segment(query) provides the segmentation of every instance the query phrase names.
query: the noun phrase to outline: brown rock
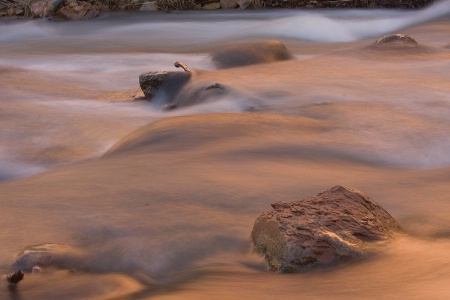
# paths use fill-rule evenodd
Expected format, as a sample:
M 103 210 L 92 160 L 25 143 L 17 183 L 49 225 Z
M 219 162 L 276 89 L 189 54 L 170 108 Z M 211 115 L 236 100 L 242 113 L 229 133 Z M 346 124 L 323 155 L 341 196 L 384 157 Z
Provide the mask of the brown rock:
M 56 13 L 57 10 L 63 5 L 64 1 L 65 0 L 41 0 L 36 2 L 35 2 L 30 5 L 30 10 L 31 16 L 36 17 L 45 17 L 50 16 Z
M 16 272 L 8 275 L 7 274 L 6 279 L 9 283 L 13 284 L 16 284 L 21 281 L 24 277 L 24 273 L 20 270 Z
M 360 191 L 351 188 L 340 186 L 336 186 L 314 197 L 292 202 L 280 202 L 272 204 L 273 211 L 263 213 L 255 222 L 251 237 L 255 250 L 264 254 L 270 268 L 275 271 L 286 272 L 296 272 L 305 270 L 313 266 L 328 265 L 347 260 L 362 257 L 368 253 L 374 242 L 385 240 L 392 237 L 400 228 L 399 224 L 378 204 Z
M 401 34 L 390 34 L 382 37 L 378 39 L 373 43 L 374 45 L 393 44 L 410 45 L 417 46 L 418 44 L 413 38 L 407 35 Z
M 220 9 L 221 7 L 221 6 L 220 2 L 214 2 L 212 3 L 208 3 L 202 6 L 202 9 L 205 10 L 211 10 Z
M 95 0 L 87 1 L 77 1 L 71 0 L 73 1 L 68 1 L 56 12 L 56 17 L 69 20 L 78 20 L 89 19 L 95 17 L 99 15 L 102 8 L 101 4 Z
M 218 69 L 243 66 L 262 63 L 267 63 L 276 61 L 287 60 L 293 57 L 282 42 L 275 40 L 252 43 L 247 43 L 226 47 L 213 53 L 211 58 Z
M 237 2 L 239 1 L 237 0 L 220 0 L 220 5 L 222 9 L 234 9 L 238 7 L 239 6 Z

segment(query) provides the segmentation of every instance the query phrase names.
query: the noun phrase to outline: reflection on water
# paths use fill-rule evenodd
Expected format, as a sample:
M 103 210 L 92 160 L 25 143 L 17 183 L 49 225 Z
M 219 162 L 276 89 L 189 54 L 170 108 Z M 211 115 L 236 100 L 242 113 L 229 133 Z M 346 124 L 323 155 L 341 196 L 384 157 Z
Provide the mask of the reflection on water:
M 221 12 L 123 13 L 105 15 L 93 20 L 73 23 L 54 23 L 43 20 L 0 20 L 0 199 L 1 273 L 7 274 L 16 254 L 26 245 L 49 243 L 65 244 L 82 249 L 83 256 L 61 255 L 62 270 L 44 268 L 42 273 L 30 274 L 14 289 L 5 285 L 0 290 L 0 299 L 239 299 L 246 298 L 329 299 L 448 299 L 450 217 L 449 187 L 450 173 L 450 96 L 449 1 L 441 1 L 426 10 L 412 11 L 357 10 Z M 263 259 L 250 251 L 249 237 L 255 218 L 274 202 L 301 199 L 339 184 L 355 187 L 371 196 L 397 219 L 406 233 L 390 244 L 380 244 L 378 254 L 362 262 L 297 274 L 267 273 Z M 293 60 L 216 71 L 209 54 L 225 45 L 265 39 L 280 39 L 295 56 Z M 174 101 L 178 106 L 172 111 L 162 111 L 160 105 L 139 100 L 138 74 L 149 71 L 176 70 L 172 63 L 179 60 L 199 71 L 174 99 L 158 99 L 154 102 Z M 375 49 L 368 47 L 376 37 L 400 30 L 416 39 L 421 47 Z M 206 86 L 223 86 L 222 93 L 202 93 Z

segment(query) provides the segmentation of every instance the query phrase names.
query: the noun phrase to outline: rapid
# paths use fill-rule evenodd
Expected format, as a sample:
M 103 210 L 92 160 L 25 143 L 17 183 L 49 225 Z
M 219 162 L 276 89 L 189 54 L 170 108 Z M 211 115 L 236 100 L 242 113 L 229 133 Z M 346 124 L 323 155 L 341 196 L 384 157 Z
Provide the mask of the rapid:
M 445 0 L 421 10 L 283 10 L 150 13 L 126 12 L 104 14 L 95 19 L 76 22 L 0 19 L 0 274 L 8 274 L 18 253 L 26 246 L 50 243 L 69 245 L 80 252 L 63 254 L 61 260 L 66 268 L 50 268 L 29 275 L 15 287 L 0 284 L 0 299 L 409 299 L 449 299 L 450 253 L 450 43 L 450 1 Z M 377 254 L 362 261 L 296 274 L 279 274 L 268 271 L 263 258 L 251 250 L 250 235 L 255 219 L 274 202 L 296 200 L 311 196 L 338 184 L 358 188 L 379 203 L 400 223 L 404 232 L 391 242 L 380 246 Z M 210 54 L 226 46 L 275 38 L 284 43 L 295 59 L 226 69 L 216 69 Z M 167 99 L 142 100 L 138 80 L 139 74 L 150 71 L 175 71 L 174 61 L 182 61 L 199 73 L 174 99 L 184 105 L 169 111 L 161 109 Z M 370 46 L 377 38 L 390 33 L 408 34 L 420 44 L 418 48 L 375 48 Z M 218 83 L 226 88 L 226 93 L 198 94 L 200 88 Z

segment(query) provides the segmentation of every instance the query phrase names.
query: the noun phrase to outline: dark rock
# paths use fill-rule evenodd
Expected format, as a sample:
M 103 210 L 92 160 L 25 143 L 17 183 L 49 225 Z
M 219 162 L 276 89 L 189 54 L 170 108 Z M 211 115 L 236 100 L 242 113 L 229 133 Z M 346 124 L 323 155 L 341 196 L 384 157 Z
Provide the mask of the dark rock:
M 163 71 L 159 72 L 150 72 L 144 73 L 139 76 L 139 83 L 142 90 L 146 98 L 150 100 L 154 98 L 157 94 L 161 95 L 162 94 L 164 98 L 168 99 L 172 99 L 185 84 L 191 79 L 192 73 L 190 72 L 176 72 Z
M 378 204 L 358 190 L 340 186 L 336 186 L 314 197 L 292 202 L 280 202 L 272 204 L 273 211 L 263 213 L 255 222 L 251 237 L 255 250 L 264 254 L 270 268 L 275 271 L 286 272 L 296 272 L 305 270 L 313 266 L 323 266 L 365 256 L 376 241 L 382 241 L 392 237 L 400 228 L 399 224 Z
M 7 274 L 6 279 L 9 283 L 13 284 L 16 284 L 21 281 L 24 277 L 24 273 L 20 270 L 16 272 L 8 275 Z
M 276 61 L 287 60 L 292 58 L 291 54 L 282 42 L 275 40 L 253 43 L 248 43 L 226 47 L 213 53 L 211 58 L 218 69 L 243 66 L 262 63 L 267 63 Z

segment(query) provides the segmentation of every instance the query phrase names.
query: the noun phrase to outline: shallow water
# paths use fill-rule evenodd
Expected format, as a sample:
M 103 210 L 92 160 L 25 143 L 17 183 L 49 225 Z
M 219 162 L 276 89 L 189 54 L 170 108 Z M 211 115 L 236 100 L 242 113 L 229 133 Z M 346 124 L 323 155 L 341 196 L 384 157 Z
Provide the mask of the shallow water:
M 441 1 L 428 9 L 416 11 L 378 10 L 293 10 L 225 12 L 125 13 L 105 15 L 93 20 L 73 23 L 54 23 L 43 20 L 0 20 L 0 229 L 0 273 L 7 274 L 18 252 L 27 245 L 54 243 L 71 245 L 86 254 L 82 259 L 67 255 L 64 261 L 69 270 L 46 269 L 43 273 L 27 274 L 15 289 L 4 284 L 0 289 L 0 299 L 240 299 L 245 298 L 328 299 L 448 299 L 450 216 L 450 113 L 450 1 Z M 363 261 L 299 274 L 276 274 L 267 271 L 263 258 L 251 252 L 249 238 L 254 220 L 274 202 L 294 200 L 312 196 L 339 183 L 367 192 L 399 221 L 405 232 L 391 243 L 378 245 L 377 254 Z M 269 38 L 281 40 L 294 55 L 293 60 L 216 71 L 209 53 L 226 45 Z M 144 71 L 175 70 L 173 63 L 180 59 L 199 72 L 174 100 L 185 106 L 167 112 L 160 109 L 168 99 L 161 97 L 152 103 L 133 99 L 142 95 L 137 76 Z M 411 35 L 421 47 L 396 49 L 368 47 L 376 38 L 395 31 Z M 227 88 L 224 94 L 199 94 L 199 89 L 217 83 Z

